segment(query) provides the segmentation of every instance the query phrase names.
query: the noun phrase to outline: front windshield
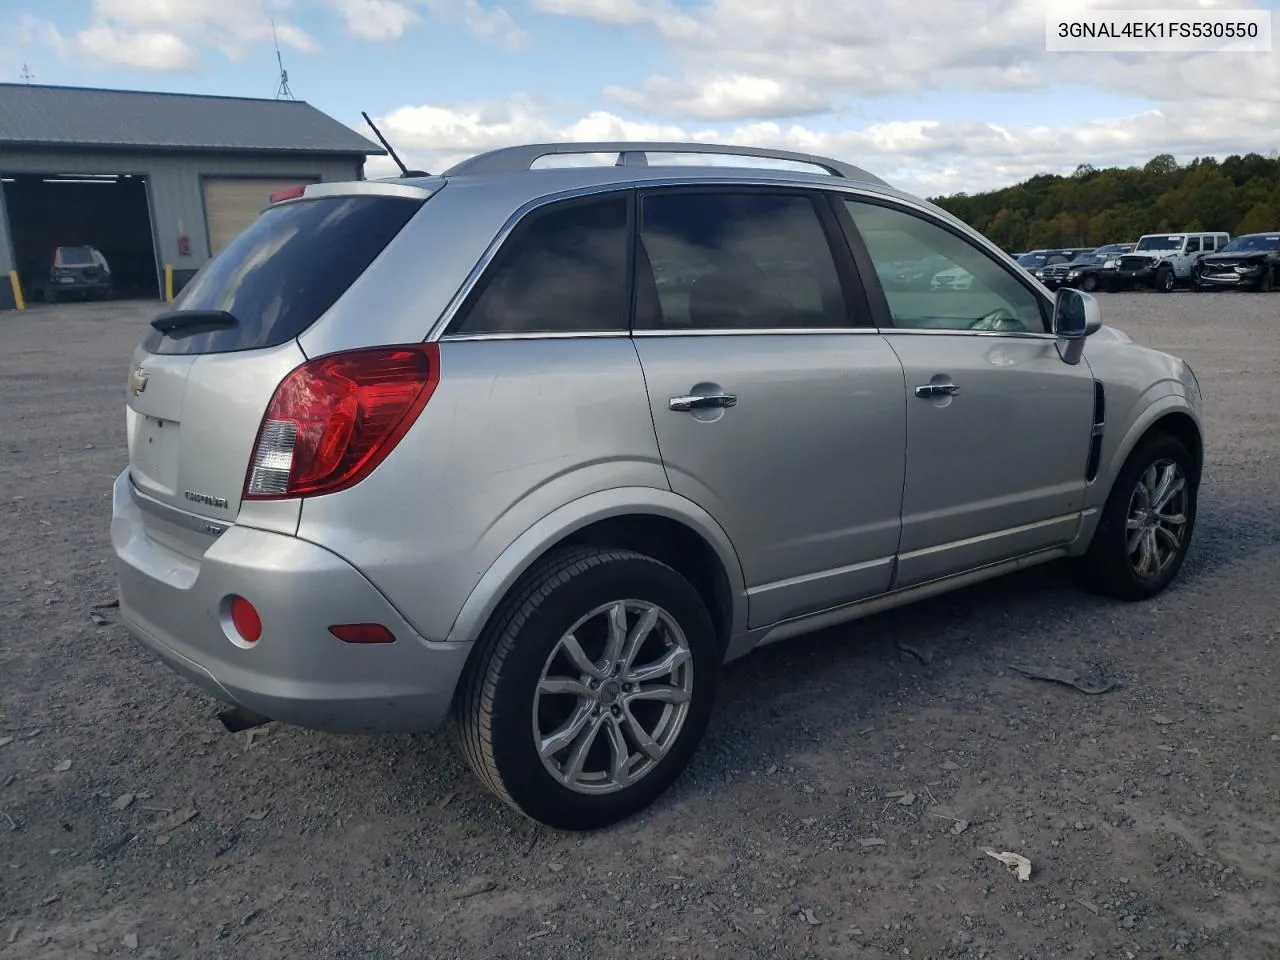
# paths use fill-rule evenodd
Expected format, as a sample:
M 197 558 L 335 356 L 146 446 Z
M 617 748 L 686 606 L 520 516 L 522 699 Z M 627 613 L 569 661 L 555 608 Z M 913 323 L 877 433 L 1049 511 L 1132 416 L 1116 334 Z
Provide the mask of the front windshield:
M 1099 262 L 1103 259 L 1103 255 L 1096 252 L 1088 252 L 1077 255 L 1071 262 L 1071 265 L 1085 265 Z
M 1272 251 L 1280 251 L 1280 235 L 1273 235 L 1270 234 L 1238 237 L 1229 242 L 1220 252 L 1228 253 Z
M 1137 245 L 1136 250 L 1141 251 L 1162 250 L 1179 249 L 1184 239 L 1183 235 L 1156 235 L 1141 238 Z

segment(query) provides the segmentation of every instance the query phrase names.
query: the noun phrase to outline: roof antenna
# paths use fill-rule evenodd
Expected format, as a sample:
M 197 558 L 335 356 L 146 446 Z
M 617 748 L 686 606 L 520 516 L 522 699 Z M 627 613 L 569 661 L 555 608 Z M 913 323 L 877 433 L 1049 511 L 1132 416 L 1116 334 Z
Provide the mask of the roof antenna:
M 272 18 L 271 23 L 276 56 L 279 69 L 279 80 L 276 93 L 276 100 L 294 100 L 295 98 L 289 85 L 287 69 L 284 68 L 274 20 Z
M 29 86 L 36 77 L 30 72 L 28 64 L 24 61 L 20 75 L 21 79 Z
M 428 172 L 420 170 L 411 170 L 407 168 L 395 151 L 365 111 L 361 111 L 362 116 L 373 131 L 379 141 L 385 148 L 392 159 L 400 169 L 404 178 L 417 177 L 427 177 L 431 176 Z

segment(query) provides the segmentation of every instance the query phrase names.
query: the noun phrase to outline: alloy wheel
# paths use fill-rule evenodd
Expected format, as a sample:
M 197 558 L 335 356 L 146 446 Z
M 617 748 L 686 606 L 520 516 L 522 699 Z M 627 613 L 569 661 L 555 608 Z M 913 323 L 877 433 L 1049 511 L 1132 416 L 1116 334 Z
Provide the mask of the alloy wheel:
M 1130 498 L 1126 524 L 1126 547 L 1131 568 L 1138 577 L 1149 580 L 1159 577 L 1179 555 L 1188 521 L 1189 493 L 1186 478 L 1177 463 L 1171 459 L 1160 459 L 1141 474 Z
M 687 637 L 671 615 L 655 603 L 621 599 L 593 609 L 563 634 L 543 666 L 533 703 L 532 728 L 536 750 L 548 772 L 567 789 L 584 794 L 609 794 L 631 787 L 662 761 L 679 737 L 689 712 L 693 686 L 693 659 Z

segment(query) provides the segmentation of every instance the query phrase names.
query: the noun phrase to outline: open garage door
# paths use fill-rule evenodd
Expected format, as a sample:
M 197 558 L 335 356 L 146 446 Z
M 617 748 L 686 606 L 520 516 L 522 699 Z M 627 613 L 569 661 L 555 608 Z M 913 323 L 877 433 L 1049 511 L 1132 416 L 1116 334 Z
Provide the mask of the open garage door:
M 203 192 L 210 253 L 214 256 L 252 222 L 268 204 L 271 194 L 278 191 L 319 181 L 317 177 L 274 178 L 206 177 L 203 181 Z
M 96 248 L 109 267 L 110 287 L 99 284 L 84 287 L 70 282 L 58 292 L 72 295 L 159 298 L 158 270 L 146 180 L 143 176 L 99 174 L 51 174 L 0 174 L 14 252 L 15 263 L 26 299 L 33 301 L 44 299 L 55 277 L 51 276 L 56 249 L 67 248 L 68 261 L 97 262 L 83 248 Z

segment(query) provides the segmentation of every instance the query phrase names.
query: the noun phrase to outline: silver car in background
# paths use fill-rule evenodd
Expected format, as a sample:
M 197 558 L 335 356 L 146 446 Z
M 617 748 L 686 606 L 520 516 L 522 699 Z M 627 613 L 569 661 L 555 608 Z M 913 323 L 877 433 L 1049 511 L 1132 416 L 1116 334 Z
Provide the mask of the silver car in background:
M 200 271 L 135 351 L 127 400 L 128 467 L 114 483 L 112 531 L 124 618 L 142 645 L 250 722 L 272 719 L 335 732 L 426 731 L 454 717 L 462 749 L 480 779 L 515 809 L 554 828 L 583 829 L 611 824 L 651 804 L 686 767 L 710 719 L 721 665 L 758 647 L 1042 562 L 1066 557 L 1092 589 L 1128 601 L 1154 596 L 1175 578 L 1192 536 L 1202 459 L 1199 385 L 1187 364 L 1103 326 L 1094 299 L 1070 288 L 1053 297 L 1007 255 L 955 218 L 853 166 L 809 155 L 703 144 L 601 143 L 517 146 L 477 156 L 436 177 L 314 185 L 276 203 Z M 973 279 L 962 287 L 881 283 L 901 264 L 933 258 Z M 814 172 L 657 161 L 674 154 L 780 159 Z M 536 167 L 544 156 L 617 153 L 617 165 Z

